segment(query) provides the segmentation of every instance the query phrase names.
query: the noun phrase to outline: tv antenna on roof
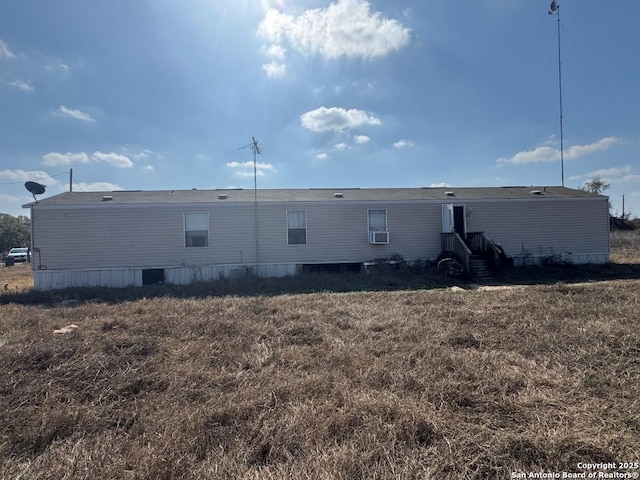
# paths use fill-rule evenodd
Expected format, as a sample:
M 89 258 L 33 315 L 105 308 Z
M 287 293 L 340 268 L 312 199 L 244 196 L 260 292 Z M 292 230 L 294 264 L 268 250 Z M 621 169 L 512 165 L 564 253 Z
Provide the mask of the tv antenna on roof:
M 240 149 L 251 148 L 253 152 L 253 156 L 254 178 L 254 191 L 258 192 L 257 191 L 257 155 L 262 153 L 262 147 L 256 139 L 252 136 L 252 142 L 240 148 Z M 256 195 L 257 197 L 257 192 Z
M 47 187 L 43 185 L 36 182 L 30 181 L 28 181 L 24 183 L 25 187 L 33 196 L 35 203 L 37 203 L 37 200 L 36 195 L 39 195 L 44 193 Z

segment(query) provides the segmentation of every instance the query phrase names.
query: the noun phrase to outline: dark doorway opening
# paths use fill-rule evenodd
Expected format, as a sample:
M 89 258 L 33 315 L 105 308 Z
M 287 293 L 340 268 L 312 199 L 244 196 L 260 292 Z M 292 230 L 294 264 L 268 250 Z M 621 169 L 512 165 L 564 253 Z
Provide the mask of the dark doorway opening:
M 465 220 L 464 205 L 458 206 L 453 206 L 454 228 L 455 232 L 457 233 L 464 239 L 466 236 Z

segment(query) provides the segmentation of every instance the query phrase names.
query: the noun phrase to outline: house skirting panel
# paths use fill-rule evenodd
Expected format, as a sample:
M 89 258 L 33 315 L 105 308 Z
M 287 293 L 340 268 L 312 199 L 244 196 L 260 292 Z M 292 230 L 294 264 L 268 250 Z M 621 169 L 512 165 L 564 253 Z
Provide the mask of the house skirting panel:
M 97 287 L 120 288 L 143 286 L 143 272 L 147 268 L 123 268 L 119 269 L 109 269 L 57 270 L 34 270 L 34 289 L 41 291 L 82 287 Z M 298 274 L 303 266 L 296 264 L 261 264 L 259 265 L 224 265 L 180 267 L 160 267 L 153 270 L 164 270 L 164 283 L 182 285 L 217 280 L 225 278 L 241 279 L 251 274 L 263 277 L 282 277 Z
M 42 291 L 78 287 L 126 287 L 138 285 L 142 285 L 142 269 L 110 269 L 108 270 L 34 270 L 34 289 Z
M 226 278 L 235 279 L 241 279 L 250 274 L 262 277 L 282 277 L 294 275 L 301 271 L 301 265 L 295 264 L 275 264 L 241 265 L 234 264 L 230 265 L 199 266 L 165 268 L 165 282 L 170 284 L 187 285 L 195 282 L 212 281 Z
M 609 262 L 609 253 L 596 253 L 578 254 L 564 253 L 566 254 L 546 255 L 525 255 L 513 256 L 514 266 L 528 266 L 539 265 L 547 262 L 551 262 L 575 264 L 604 264 Z

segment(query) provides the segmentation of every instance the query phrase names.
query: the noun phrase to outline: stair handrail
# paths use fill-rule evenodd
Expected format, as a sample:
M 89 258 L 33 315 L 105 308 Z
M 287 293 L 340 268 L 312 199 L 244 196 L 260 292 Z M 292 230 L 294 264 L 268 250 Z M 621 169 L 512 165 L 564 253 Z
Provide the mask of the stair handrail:
M 444 233 L 443 231 L 442 235 L 443 251 L 449 251 L 455 253 L 459 258 L 463 260 L 466 272 L 470 272 L 470 256 L 473 254 L 467 245 L 460 235 L 456 232 Z
M 501 267 L 500 257 L 500 248 L 483 232 L 469 232 L 467 235 L 470 241 L 472 249 L 480 251 L 484 253 L 490 253 L 492 265 L 496 271 Z

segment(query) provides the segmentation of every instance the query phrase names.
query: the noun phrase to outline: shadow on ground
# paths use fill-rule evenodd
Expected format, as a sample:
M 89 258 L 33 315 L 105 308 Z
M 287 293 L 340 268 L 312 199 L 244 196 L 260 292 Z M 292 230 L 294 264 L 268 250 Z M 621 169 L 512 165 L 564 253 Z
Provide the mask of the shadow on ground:
M 229 296 L 273 296 L 285 294 L 300 294 L 324 292 L 345 293 L 449 288 L 455 286 L 465 289 L 477 288 L 478 283 L 475 279 L 461 278 L 447 278 L 434 268 L 421 271 L 387 271 L 368 274 L 362 273 L 305 273 L 292 277 L 267 279 L 263 278 L 226 279 L 183 286 L 166 284 L 124 288 L 73 288 L 44 292 L 30 290 L 0 295 L 0 305 L 9 303 L 39 305 L 44 307 L 71 306 L 88 301 L 100 301 L 114 304 L 146 298 L 162 297 L 183 298 L 203 298 Z M 490 285 L 541 285 L 559 283 L 579 283 L 597 281 L 640 279 L 640 264 L 624 264 L 611 263 L 603 265 L 584 265 L 554 264 L 526 267 L 510 268 L 500 273 Z

